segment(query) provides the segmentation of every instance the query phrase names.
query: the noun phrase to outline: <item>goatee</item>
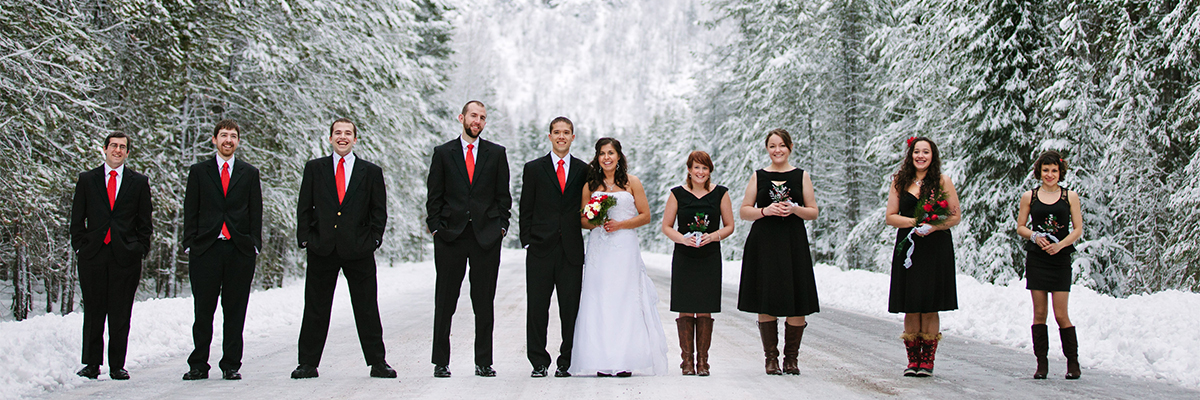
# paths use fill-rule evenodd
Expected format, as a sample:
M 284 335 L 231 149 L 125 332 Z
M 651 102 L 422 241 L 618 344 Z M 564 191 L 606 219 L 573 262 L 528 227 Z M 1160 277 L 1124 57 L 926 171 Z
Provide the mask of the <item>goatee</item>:
M 481 129 L 479 132 L 474 132 L 468 124 L 464 123 L 463 125 L 463 129 L 466 134 L 473 139 L 477 139 L 480 135 L 482 131 Z

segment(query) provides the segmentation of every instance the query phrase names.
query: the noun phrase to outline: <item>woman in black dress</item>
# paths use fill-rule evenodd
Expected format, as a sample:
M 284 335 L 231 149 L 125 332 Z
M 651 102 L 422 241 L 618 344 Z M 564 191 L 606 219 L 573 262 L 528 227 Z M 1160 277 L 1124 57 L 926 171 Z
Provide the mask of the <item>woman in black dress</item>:
M 712 184 L 710 175 L 714 168 L 710 156 L 704 151 L 693 151 L 687 159 L 687 178 L 684 185 L 672 188 L 665 207 L 661 231 L 676 243 L 672 260 L 671 311 L 680 313 L 676 319 L 682 359 L 681 367 L 683 375 L 709 376 L 708 352 L 711 341 L 713 325 L 712 313 L 720 312 L 722 267 L 720 240 L 729 237 L 734 229 L 732 206 L 726 187 Z
M 907 349 L 908 363 L 903 375 L 924 377 L 932 375 L 933 365 L 937 347 L 941 338 L 938 312 L 957 309 L 953 240 L 949 229 L 958 223 L 961 217 L 959 201 L 951 177 L 941 174 L 940 156 L 936 145 L 930 138 L 918 137 L 908 139 L 904 161 L 895 175 L 889 193 L 886 211 L 886 224 L 898 228 L 896 251 L 893 258 L 889 299 L 889 313 L 904 313 L 904 332 L 901 337 Z M 917 211 L 918 207 L 925 211 L 918 221 Z M 926 219 L 931 215 L 936 217 L 931 220 Z
M 1027 251 L 1026 268 L 1027 289 L 1031 291 L 1034 315 L 1032 329 L 1033 346 L 1037 364 L 1034 379 L 1045 379 L 1048 371 L 1047 361 L 1048 343 L 1047 314 L 1048 292 L 1052 300 L 1055 319 L 1058 325 L 1064 354 L 1067 359 L 1067 370 L 1066 379 L 1079 379 L 1081 372 L 1077 357 L 1077 340 L 1075 329 L 1068 316 L 1068 298 L 1072 279 L 1071 256 L 1075 249 L 1073 245 L 1083 234 L 1083 224 L 1078 194 L 1059 186 L 1060 179 L 1067 171 L 1067 163 L 1057 151 L 1050 150 L 1043 153 L 1034 164 L 1033 176 L 1040 181 L 1039 187 L 1022 194 L 1017 222 L 1017 232 L 1023 238 L 1028 239 L 1024 246 Z M 1070 220 L 1071 230 L 1066 226 Z M 1033 227 L 1026 226 L 1028 221 Z
M 804 316 L 820 311 L 807 234 L 803 221 L 816 219 L 819 213 L 809 173 L 790 165 L 789 159 L 793 146 L 789 133 L 782 129 L 774 129 L 767 134 L 765 146 L 771 162 L 766 168 L 755 171 L 750 178 L 739 213 L 743 220 L 754 221 L 745 242 L 738 303 L 739 310 L 758 314 L 758 324 L 764 348 L 766 373 L 770 375 L 798 374 L 798 351 L 806 324 Z M 786 317 L 785 325 L 784 364 L 781 372 L 778 361 L 778 320 L 780 316 Z

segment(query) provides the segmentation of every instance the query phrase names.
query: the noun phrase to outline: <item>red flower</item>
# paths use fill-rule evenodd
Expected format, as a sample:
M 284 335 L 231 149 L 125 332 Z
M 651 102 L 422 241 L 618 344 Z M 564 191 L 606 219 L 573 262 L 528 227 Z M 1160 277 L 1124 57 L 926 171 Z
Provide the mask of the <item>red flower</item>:
M 942 200 L 937 202 L 938 206 L 942 208 L 948 208 L 948 202 L 944 200 Z
M 916 137 L 914 136 L 915 137 L 911 137 L 906 140 L 906 146 L 911 146 Z
M 923 209 L 927 212 L 932 212 L 933 210 L 933 205 L 931 204 L 925 204 L 923 207 Z

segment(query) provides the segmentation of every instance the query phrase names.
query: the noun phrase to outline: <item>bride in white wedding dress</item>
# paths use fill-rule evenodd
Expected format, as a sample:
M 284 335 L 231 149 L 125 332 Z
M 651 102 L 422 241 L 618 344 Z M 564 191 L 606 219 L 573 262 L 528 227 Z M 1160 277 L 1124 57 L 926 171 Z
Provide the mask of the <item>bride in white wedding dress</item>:
M 667 373 L 667 348 L 665 334 L 657 309 L 658 296 L 654 284 L 646 274 L 635 229 L 650 222 L 649 205 L 638 177 L 626 173 L 626 161 L 617 139 L 603 138 L 596 143 L 596 155 L 589 166 L 588 184 L 584 189 L 584 205 L 593 194 L 606 194 L 616 199 L 616 204 L 607 211 L 609 220 L 600 226 L 592 225 L 583 217 L 583 228 L 591 229 L 586 248 L 580 304 L 576 324 L 570 371 L 574 375 L 595 373 L 599 376 L 629 376 L 633 373 L 663 375 Z

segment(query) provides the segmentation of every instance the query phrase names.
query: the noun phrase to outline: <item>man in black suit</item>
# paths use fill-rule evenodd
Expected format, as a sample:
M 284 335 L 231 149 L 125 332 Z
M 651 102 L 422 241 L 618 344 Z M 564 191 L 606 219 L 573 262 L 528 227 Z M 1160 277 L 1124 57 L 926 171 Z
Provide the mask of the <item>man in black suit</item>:
M 580 223 L 580 211 L 583 186 L 586 180 L 587 163 L 570 155 L 570 147 L 575 137 L 572 122 L 564 117 L 557 117 L 551 122 L 549 136 L 553 150 L 547 155 L 528 162 L 524 166 L 522 178 L 522 193 L 519 208 L 520 243 L 527 249 L 526 266 L 528 308 L 527 319 L 527 353 L 533 368 L 532 377 L 546 377 L 551 360 L 550 354 L 546 351 L 548 316 L 551 296 L 557 286 L 562 338 L 555 377 L 569 377 L 575 321 L 579 306 L 584 256 L 584 248 Z
M 129 139 L 124 133 L 116 132 L 105 137 L 103 152 L 106 158 L 103 166 L 79 174 L 72 205 L 70 225 L 71 244 L 78 259 L 78 276 L 83 298 L 84 314 L 82 363 L 86 365 L 76 374 L 91 379 L 98 378 L 104 347 L 103 334 L 106 317 L 109 325 L 109 345 L 110 377 L 115 380 L 129 380 L 129 374 L 124 368 L 133 302 L 141 276 L 141 263 L 147 252 L 152 234 L 152 207 L 148 178 L 124 166 L 130 147 Z
M 357 141 L 356 127 L 349 119 L 340 118 L 331 125 L 329 139 L 334 151 L 333 155 L 308 161 L 305 166 L 298 200 L 296 237 L 300 248 L 307 249 L 308 262 L 305 285 L 305 305 L 298 346 L 299 365 L 291 374 L 292 379 L 315 378 L 328 333 L 332 305 L 339 269 L 345 274 L 350 294 L 361 347 L 372 377 L 395 378 L 398 374 L 386 363 L 382 328 L 377 299 L 376 265 L 374 252 L 381 244 L 387 218 L 385 185 L 381 167 L 356 157 L 352 150 Z
M 184 233 L 182 245 L 190 256 L 189 273 L 195 305 L 195 322 L 193 326 L 195 349 L 188 358 L 190 370 L 183 376 L 184 380 L 208 379 L 208 362 L 213 330 L 213 318 L 219 297 L 224 317 L 223 356 L 219 363 L 223 379 L 232 380 L 242 379 L 239 372 L 243 350 L 243 332 L 247 306 L 255 269 L 256 256 L 262 247 L 262 200 L 259 170 L 234 156 L 240 141 L 240 129 L 234 120 L 222 120 L 214 127 L 212 142 L 216 149 L 216 156 L 190 166 L 184 203 Z
M 479 137 L 486 123 L 486 109 L 481 102 L 473 100 L 465 104 L 458 119 L 464 128 L 458 137 L 434 149 L 428 178 L 427 225 L 434 238 L 436 279 L 434 329 L 432 360 L 435 377 L 449 377 L 451 319 L 455 311 L 463 279 L 467 272 L 466 263 L 470 263 L 470 295 L 475 316 L 475 375 L 493 378 L 492 360 L 494 313 L 494 301 L 500 256 L 500 246 L 509 226 L 511 200 L 508 169 L 505 148 Z

